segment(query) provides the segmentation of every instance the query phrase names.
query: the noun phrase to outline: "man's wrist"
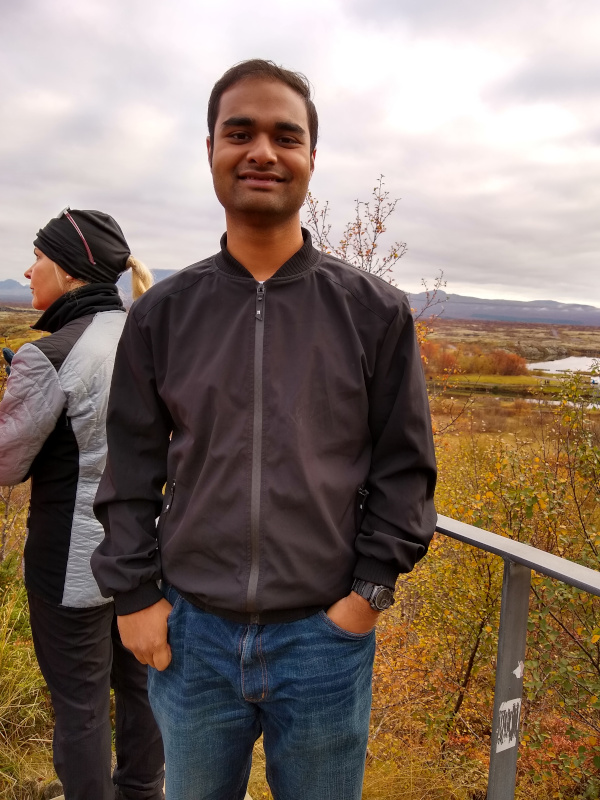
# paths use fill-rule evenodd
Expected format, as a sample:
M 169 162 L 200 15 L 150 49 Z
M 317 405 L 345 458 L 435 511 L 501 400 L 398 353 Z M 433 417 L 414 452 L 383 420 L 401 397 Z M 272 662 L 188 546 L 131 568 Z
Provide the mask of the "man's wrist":
M 368 600 L 352 590 L 348 598 L 351 602 L 357 613 L 371 617 L 378 617 L 381 612 L 373 608 L 372 607 Z
M 377 584 L 357 578 L 355 578 L 352 587 L 352 591 L 368 602 L 371 608 L 378 612 L 385 610 L 391 606 L 394 602 L 394 594 L 392 589 L 385 585 Z
M 156 581 L 149 581 L 140 585 L 134 590 L 124 593 L 115 593 L 114 598 L 116 615 L 120 616 L 125 616 L 136 612 L 153 605 L 163 598 L 163 594 L 158 586 Z

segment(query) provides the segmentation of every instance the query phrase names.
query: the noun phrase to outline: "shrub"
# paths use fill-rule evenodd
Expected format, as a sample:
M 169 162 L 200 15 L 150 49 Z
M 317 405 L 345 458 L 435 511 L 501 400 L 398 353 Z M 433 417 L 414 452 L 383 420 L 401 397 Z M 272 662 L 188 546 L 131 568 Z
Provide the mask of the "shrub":
M 20 559 L 14 556 L 5 560 L 0 569 L 0 796 L 9 800 L 21 798 L 24 784 L 34 776 L 48 776 L 52 774 L 50 747 L 53 723 L 52 711 L 44 681 L 39 671 L 31 639 L 25 588 L 15 572 Z

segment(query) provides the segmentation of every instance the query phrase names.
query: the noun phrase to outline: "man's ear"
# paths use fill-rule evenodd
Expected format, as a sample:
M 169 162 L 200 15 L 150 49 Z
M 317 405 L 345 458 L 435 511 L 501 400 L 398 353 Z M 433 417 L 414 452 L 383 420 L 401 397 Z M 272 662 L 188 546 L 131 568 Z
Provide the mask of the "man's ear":
M 206 140 L 208 159 L 209 166 L 212 171 L 212 150 L 210 136 L 207 136 Z
M 312 151 L 311 158 L 311 178 L 314 171 L 316 154 L 317 152 L 316 148 Z

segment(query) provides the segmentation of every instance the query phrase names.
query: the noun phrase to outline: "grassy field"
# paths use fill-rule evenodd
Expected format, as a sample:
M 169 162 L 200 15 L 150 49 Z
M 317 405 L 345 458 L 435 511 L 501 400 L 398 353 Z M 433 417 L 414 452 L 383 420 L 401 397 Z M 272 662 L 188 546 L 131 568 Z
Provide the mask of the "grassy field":
M 434 377 L 430 378 L 428 382 L 433 393 L 440 391 L 444 386 L 446 393 L 461 395 L 476 394 L 488 394 L 513 397 L 543 397 L 551 400 L 555 395 L 560 383 L 557 377 L 538 373 L 522 376 L 460 374 L 454 375 L 443 381 Z M 590 385 L 589 392 L 590 402 L 599 396 L 598 388 Z
M 480 321 L 446 320 L 442 317 L 430 323 L 431 331 L 427 338 L 435 342 L 443 342 L 452 347 L 463 345 L 475 346 L 486 352 L 498 348 L 519 354 L 530 361 L 550 360 L 571 356 L 600 357 L 600 328 L 596 327 Z M 4 345 L 9 340 L 18 347 L 24 342 L 39 338 L 41 334 L 31 331 L 29 327 L 39 318 L 40 312 L 31 309 L 15 308 L 0 311 L 0 344 Z M 472 383 L 471 376 L 462 376 Z M 534 385 L 536 381 L 532 379 L 530 385 Z M 482 379 L 489 376 L 478 376 Z
M 557 385 L 558 380 L 534 374 L 522 376 L 487 375 L 465 374 L 461 374 L 451 377 L 452 384 L 470 383 L 475 384 L 491 384 L 503 386 L 525 386 L 535 388 L 548 384 Z
M 12 309 L 7 311 L 0 311 L 0 347 L 9 347 L 14 350 L 18 349 L 23 343 L 39 339 L 43 334 L 40 332 L 31 330 L 30 326 L 35 323 L 40 316 L 40 312 L 33 309 L 23 310 Z
M 447 320 L 441 318 L 434 321 L 424 346 L 427 359 L 426 372 L 431 395 L 435 395 L 442 391 L 462 396 L 486 394 L 515 397 L 545 397 L 550 399 L 555 395 L 559 385 L 558 377 L 542 371 L 530 372 L 524 375 L 474 374 L 469 370 L 494 368 L 496 354 L 511 353 L 530 362 L 561 359 L 571 356 L 600 357 L 600 328 L 579 326 L 509 323 L 502 322 Z M 588 395 L 591 401 L 597 400 L 598 390 L 590 385 Z M 497 372 L 504 371 L 499 365 Z
M 537 361 L 552 360 L 569 356 L 600 357 L 600 328 L 596 327 L 564 325 L 553 325 L 537 323 L 519 323 L 484 321 L 446 320 L 441 317 L 431 323 L 432 332 L 428 337 L 433 341 L 442 341 L 454 346 L 465 344 L 479 347 L 485 352 L 498 348 L 521 355 L 529 361 Z

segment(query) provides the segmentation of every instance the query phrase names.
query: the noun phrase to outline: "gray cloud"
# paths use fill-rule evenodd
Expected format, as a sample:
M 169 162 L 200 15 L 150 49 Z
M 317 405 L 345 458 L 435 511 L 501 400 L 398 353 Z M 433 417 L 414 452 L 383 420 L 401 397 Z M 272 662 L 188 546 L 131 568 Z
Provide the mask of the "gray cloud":
M 532 58 L 506 80 L 491 88 L 484 96 L 487 101 L 513 103 L 517 101 L 523 102 L 558 101 L 569 103 L 597 99 L 600 83 L 600 54 L 582 56 L 575 52 L 565 52 L 560 50 L 546 51 L 536 58 Z
M 521 39 L 533 47 L 548 34 L 555 43 L 565 36 L 574 21 L 592 26 L 598 15 L 598 8 L 594 0 L 580 0 L 576 5 L 569 0 L 538 0 L 534 3 L 524 3 L 519 0 L 505 0 L 501 3 L 486 3 L 479 0 L 377 0 L 349 0 L 344 7 L 364 25 L 388 26 L 393 25 L 405 28 L 413 33 L 456 38 L 472 41 L 482 38 L 491 41 L 501 39 L 508 48 Z
M 376 22 L 380 24 L 387 24 L 391 21 L 402 23 L 411 28 L 432 31 L 442 31 L 446 32 L 471 30 L 475 28 L 491 26 L 498 17 L 504 17 L 520 5 L 517 0 L 506 0 L 501 7 L 494 7 L 476 0 L 438 0 L 438 2 L 422 2 L 422 0 L 381 0 L 377 2 L 366 0 L 351 0 L 347 7 L 363 22 Z
M 338 232 L 352 215 L 354 198 L 366 199 L 381 172 L 392 197 L 402 197 L 388 233 L 388 241 L 406 240 L 410 249 L 398 268 L 399 285 L 418 290 L 420 279 L 444 269 L 449 291 L 476 294 L 478 290 L 526 299 L 586 300 L 600 305 L 600 287 L 597 282 L 600 115 L 600 62 L 591 43 L 598 15 L 590 0 L 583 0 L 575 19 L 564 2 L 486 4 L 472 0 L 436 2 L 308 0 L 300 7 L 260 0 L 251 11 L 235 0 L 226 13 L 192 0 L 176 0 L 169 5 L 153 0 L 91 0 L 75 5 L 69 0 L 24 0 L 3 9 L 0 51 L 2 82 L 0 168 L 3 178 L 0 194 L 0 279 L 19 277 L 30 262 L 31 243 L 37 229 L 65 205 L 110 211 L 121 223 L 134 252 L 155 268 L 178 268 L 215 251 L 225 221 L 214 195 L 205 154 L 205 105 L 212 83 L 231 63 L 252 56 L 267 57 L 306 73 L 313 83 L 322 126 L 312 192 L 331 203 L 331 220 Z M 488 56 L 494 59 L 489 76 L 465 90 L 479 62 Z M 467 47 L 473 60 L 439 91 L 437 85 L 462 57 Z M 440 110 L 445 93 L 457 89 L 457 101 Z M 426 48 L 414 64 L 410 47 Z M 441 42 L 440 63 L 429 63 Z

